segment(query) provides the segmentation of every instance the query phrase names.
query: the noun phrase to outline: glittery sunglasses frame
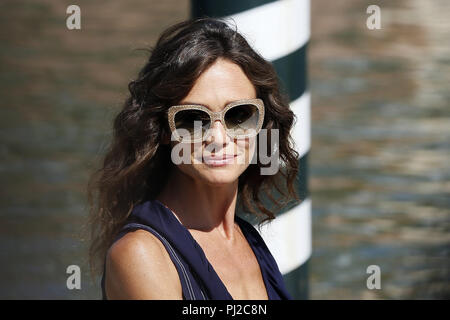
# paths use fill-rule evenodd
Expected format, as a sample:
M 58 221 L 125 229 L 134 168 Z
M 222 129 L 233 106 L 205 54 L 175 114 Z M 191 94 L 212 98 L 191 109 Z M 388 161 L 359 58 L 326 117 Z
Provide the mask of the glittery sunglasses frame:
M 264 120 L 265 109 L 263 101 L 258 98 L 254 99 L 246 99 L 234 101 L 226 105 L 222 111 L 218 112 L 213 112 L 205 106 L 199 104 L 179 105 L 171 106 L 168 110 L 168 120 L 170 129 L 174 138 L 180 142 L 188 142 L 193 143 L 205 141 L 210 136 L 211 132 L 210 128 L 207 129 L 207 134 L 193 139 L 182 139 L 176 130 L 175 121 L 175 115 L 179 112 L 185 110 L 200 110 L 206 112 L 210 117 L 210 127 L 217 119 L 220 121 L 226 130 L 227 134 L 232 138 L 237 139 L 249 138 L 257 135 L 261 130 Z M 225 120 L 225 113 L 234 107 L 244 104 L 250 104 L 257 107 L 259 114 L 258 122 L 254 131 L 249 134 L 239 135 L 240 134 L 235 134 L 227 128 Z

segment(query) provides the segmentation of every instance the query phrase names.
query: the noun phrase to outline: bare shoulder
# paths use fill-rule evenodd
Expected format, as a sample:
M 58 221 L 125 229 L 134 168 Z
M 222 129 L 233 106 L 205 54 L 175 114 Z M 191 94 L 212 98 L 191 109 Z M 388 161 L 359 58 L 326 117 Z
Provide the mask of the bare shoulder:
M 114 243 L 108 251 L 106 259 L 106 266 L 105 289 L 108 299 L 182 299 L 182 291 L 180 282 L 177 271 L 166 249 L 159 239 L 147 231 L 139 229 L 128 233 Z

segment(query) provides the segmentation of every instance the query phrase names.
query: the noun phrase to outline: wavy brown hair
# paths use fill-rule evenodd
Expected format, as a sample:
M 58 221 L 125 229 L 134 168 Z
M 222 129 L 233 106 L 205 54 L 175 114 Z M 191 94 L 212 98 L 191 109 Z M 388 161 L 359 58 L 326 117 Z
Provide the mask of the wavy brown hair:
M 114 121 L 112 142 L 104 158 L 101 168 L 92 174 L 88 186 L 90 242 L 89 255 L 92 271 L 98 271 L 99 262 L 103 263 L 106 253 L 114 238 L 136 205 L 157 196 L 162 189 L 173 166 L 170 156 L 170 145 L 162 144 L 163 137 L 171 137 L 167 117 L 167 110 L 172 105 L 178 104 L 190 91 L 198 77 L 219 58 L 224 58 L 240 66 L 256 89 L 257 97 L 263 100 L 265 107 L 265 116 L 263 128 L 268 130 L 269 138 L 271 129 L 279 129 L 279 155 L 282 165 L 276 175 L 260 175 L 260 169 L 265 166 L 258 162 L 249 165 L 239 178 L 238 187 L 238 201 L 244 212 L 254 214 L 268 221 L 275 217 L 274 211 L 261 201 L 263 194 L 280 208 L 293 198 L 299 200 L 293 184 L 298 172 L 299 154 L 293 149 L 290 132 L 295 117 L 289 106 L 287 95 L 281 91 L 277 75 L 272 65 L 253 50 L 244 38 L 223 19 L 205 17 L 181 22 L 170 27 L 163 32 L 154 47 L 150 49 L 150 57 L 139 73 L 137 78 L 128 84 L 129 96 Z M 276 189 L 282 196 L 277 199 L 271 193 Z

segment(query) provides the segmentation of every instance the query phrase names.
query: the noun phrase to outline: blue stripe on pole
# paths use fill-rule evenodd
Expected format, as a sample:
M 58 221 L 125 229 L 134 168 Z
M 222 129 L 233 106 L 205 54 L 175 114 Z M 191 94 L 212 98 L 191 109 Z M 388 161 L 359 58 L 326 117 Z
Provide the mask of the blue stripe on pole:
M 304 300 L 308 299 L 309 285 L 308 279 L 309 269 L 309 264 L 310 258 L 300 266 L 294 270 L 288 273 L 283 275 L 283 278 L 288 291 L 295 299 Z
M 277 0 L 241 0 L 237 1 L 223 0 L 191 0 L 191 16 L 194 17 L 208 16 L 211 17 L 219 17 L 226 16 L 238 13 L 247 10 L 269 3 L 276 1 Z
M 308 178 L 308 162 L 309 152 L 308 152 L 301 157 L 299 161 L 299 171 L 297 175 L 296 186 L 296 190 L 300 199 L 303 200 L 309 197 Z
M 287 203 L 287 205 L 280 209 L 276 211 L 276 215 L 279 216 L 285 213 L 294 207 L 300 204 L 301 202 L 309 197 L 308 180 L 308 160 L 309 152 L 302 156 L 299 160 L 299 171 L 296 178 L 294 185 L 296 191 L 300 199 L 300 202 L 293 199 Z M 245 213 L 239 209 L 237 213 L 253 224 L 258 224 L 258 218 L 254 215 L 249 213 Z M 274 210 L 274 206 L 270 199 L 265 197 L 261 197 L 261 201 L 265 207 L 270 210 Z M 274 188 L 272 191 L 272 196 L 276 199 L 281 196 L 279 192 Z M 279 183 L 280 188 L 283 192 L 287 192 L 286 186 L 281 184 L 283 182 Z M 241 201 L 238 196 L 238 204 Z
M 302 201 L 309 197 L 308 182 L 308 158 L 309 152 L 302 156 L 299 160 L 299 171 L 296 177 L 294 186 L 297 193 L 301 201 L 299 202 L 294 199 L 290 201 L 287 205 L 280 210 L 277 211 L 277 216 L 278 216 L 283 214 L 300 203 Z M 276 199 L 280 196 L 279 192 L 273 189 L 273 193 Z M 263 202 L 267 207 L 271 207 L 268 199 L 264 199 Z M 285 185 L 281 187 L 282 191 L 286 191 Z
M 272 62 L 280 79 L 281 84 L 289 97 L 290 101 L 292 101 L 298 98 L 307 90 L 307 52 L 308 42 L 305 45 L 291 53 L 283 57 Z

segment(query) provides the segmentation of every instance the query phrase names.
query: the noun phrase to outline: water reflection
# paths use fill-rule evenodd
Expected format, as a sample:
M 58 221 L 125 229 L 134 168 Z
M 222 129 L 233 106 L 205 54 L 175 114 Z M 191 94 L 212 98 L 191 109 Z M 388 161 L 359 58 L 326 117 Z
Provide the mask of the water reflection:
M 313 32 L 310 54 L 311 83 L 313 112 L 311 163 L 311 177 L 313 208 L 313 256 L 311 270 L 311 298 L 356 299 L 446 298 L 450 296 L 449 252 L 450 192 L 449 166 L 450 144 L 450 127 L 447 84 L 450 78 L 448 58 L 450 47 L 446 41 L 450 34 L 450 24 L 445 21 L 442 9 L 450 4 L 443 2 L 398 1 L 394 3 L 380 2 L 383 30 L 371 31 L 365 28 L 365 8 L 371 3 L 351 1 L 330 6 L 324 1 L 313 1 Z M 366 285 L 366 267 L 372 264 L 379 265 L 382 273 L 382 290 L 367 290 Z

